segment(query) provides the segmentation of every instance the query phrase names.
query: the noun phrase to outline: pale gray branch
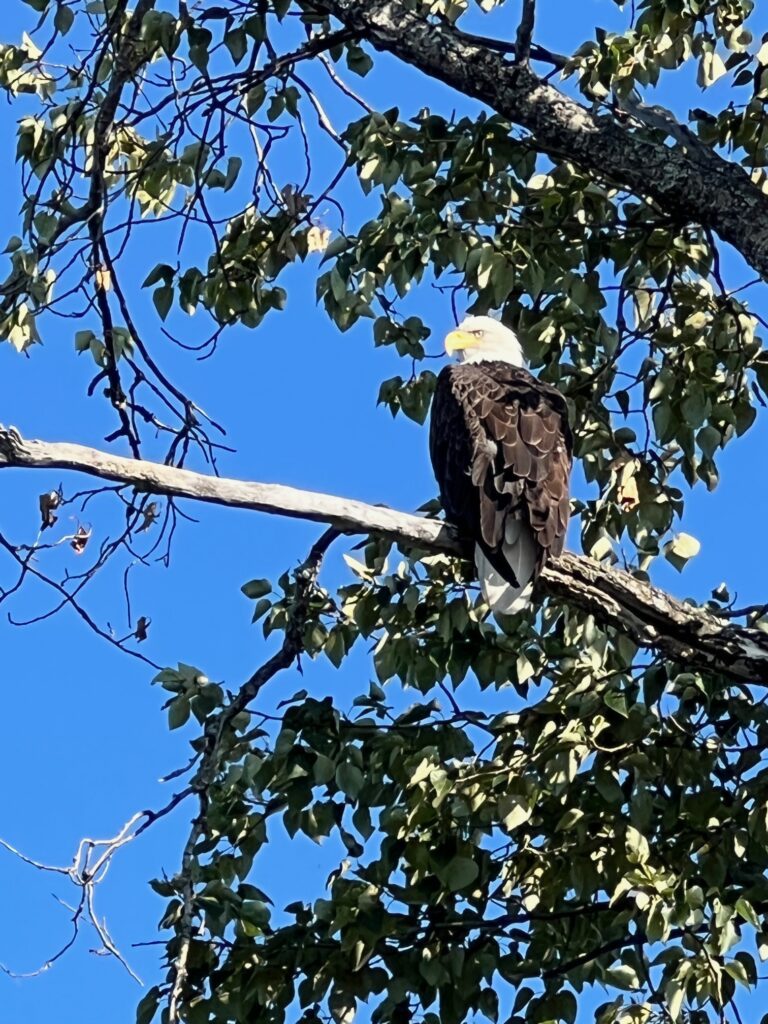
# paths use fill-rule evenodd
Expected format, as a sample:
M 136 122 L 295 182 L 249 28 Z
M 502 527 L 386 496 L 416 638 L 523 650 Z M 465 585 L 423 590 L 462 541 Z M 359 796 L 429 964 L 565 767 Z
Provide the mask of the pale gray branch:
M 10 467 L 72 470 L 135 487 L 141 491 L 327 523 L 344 533 L 375 533 L 423 551 L 460 555 L 466 553 L 456 531 L 448 524 L 385 507 L 279 485 L 218 478 L 155 463 L 117 456 L 84 446 L 24 439 L 13 429 L 0 428 L 0 469 Z M 592 613 L 599 622 L 627 633 L 639 646 L 656 650 L 691 667 L 717 672 L 736 680 L 768 685 L 768 634 L 727 621 L 704 608 L 683 602 L 632 576 L 582 556 L 567 553 L 547 565 L 540 584 L 549 594 Z

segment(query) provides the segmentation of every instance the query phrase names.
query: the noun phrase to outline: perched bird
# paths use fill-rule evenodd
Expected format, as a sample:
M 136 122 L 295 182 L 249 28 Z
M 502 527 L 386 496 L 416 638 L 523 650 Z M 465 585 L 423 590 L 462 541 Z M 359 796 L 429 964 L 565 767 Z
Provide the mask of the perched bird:
M 562 553 L 569 517 L 569 482 L 572 460 L 572 441 L 565 399 L 556 388 L 537 379 L 527 370 L 520 342 L 514 332 L 489 316 L 469 316 L 444 339 L 447 354 L 458 354 L 460 362 L 446 367 L 439 374 L 432 406 L 430 429 L 430 454 L 446 518 L 457 526 L 462 534 L 475 542 L 475 563 L 485 598 L 493 612 L 511 615 L 529 604 L 533 584 L 548 557 Z

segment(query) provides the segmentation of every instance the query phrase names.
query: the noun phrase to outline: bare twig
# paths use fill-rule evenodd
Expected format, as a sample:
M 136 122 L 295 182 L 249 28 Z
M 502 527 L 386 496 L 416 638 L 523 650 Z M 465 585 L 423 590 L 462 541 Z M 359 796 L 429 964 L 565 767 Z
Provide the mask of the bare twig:
M 535 18 L 535 0 L 523 0 L 521 20 L 517 31 L 516 46 L 516 62 L 522 66 L 528 66 L 531 54 L 532 37 Z
M 333 63 L 326 54 L 319 54 L 318 58 L 325 69 L 331 80 L 341 92 L 360 106 L 364 110 L 369 113 L 373 113 L 373 108 L 348 85 L 340 76 L 337 72 Z
M 0 838 L 0 846 L 25 864 L 43 872 L 66 876 L 80 891 L 79 900 L 74 907 L 59 900 L 62 905 L 72 913 L 72 931 L 66 942 L 40 966 L 32 971 L 20 973 L 0 964 L 0 970 L 10 977 L 19 978 L 35 977 L 49 970 L 76 942 L 83 922 L 90 924 L 97 933 L 104 952 L 116 958 L 134 980 L 141 984 L 141 980 L 131 968 L 109 934 L 105 921 L 98 918 L 95 905 L 95 889 L 104 879 L 116 853 L 137 838 L 159 819 L 165 817 L 193 792 L 189 787 L 173 796 L 169 802 L 158 811 L 145 810 L 132 815 L 115 836 L 107 839 L 84 838 L 80 842 L 72 862 L 69 866 L 50 865 L 29 857 L 7 841 Z
M 26 557 L 22 558 L 17 548 L 0 533 L 0 547 L 7 551 L 20 567 L 21 572 L 17 584 L 10 590 L 2 594 L 3 600 L 16 590 L 26 575 L 32 575 L 51 588 L 58 594 L 59 600 L 53 609 L 31 619 L 20 621 L 11 620 L 14 625 L 28 625 L 50 617 L 64 607 L 69 605 L 94 633 L 122 651 L 156 669 L 161 668 L 158 664 L 139 652 L 124 646 L 124 642 L 117 638 L 108 630 L 103 629 L 80 604 L 73 593 L 66 590 L 63 584 L 48 576 L 31 564 L 31 556 L 34 550 Z

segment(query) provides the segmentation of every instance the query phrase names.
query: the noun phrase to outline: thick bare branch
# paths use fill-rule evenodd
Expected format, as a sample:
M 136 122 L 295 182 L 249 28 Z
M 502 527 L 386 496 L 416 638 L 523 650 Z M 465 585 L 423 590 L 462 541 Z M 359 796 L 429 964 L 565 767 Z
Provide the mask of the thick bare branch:
M 213 477 L 152 462 L 129 459 L 79 445 L 23 439 L 14 429 L 0 428 L 0 468 L 15 467 L 72 470 L 130 485 L 142 491 L 327 523 L 343 533 L 377 533 L 411 547 L 457 555 L 466 553 L 455 530 L 446 523 L 344 498 L 277 485 Z M 757 629 L 739 626 L 702 608 L 678 600 L 625 572 L 617 571 L 586 557 L 567 553 L 547 566 L 540 582 L 546 591 L 592 613 L 599 622 L 626 632 L 640 645 L 695 667 L 721 673 L 734 679 L 768 685 L 768 635 Z
M 537 146 L 554 157 L 564 157 L 643 196 L 651 197 L 666 211 L 683 222 L 690 219 L 712 229 L 736 248 L 763 278 L 768 278 L 768 198 L 750 179 L 745 169 L 704 146 L 666 145 L 646 139 L 610 116 L 599 116 L 538 77 L 527 65 L 507 61 L 497 50 L 447 24 L 427 21 L 396 0 L 318 0 L 319 5 L 351 29 L 359 30 L 370 43 L 393 54 L 465 94 L 477 98 L 535 135 Z

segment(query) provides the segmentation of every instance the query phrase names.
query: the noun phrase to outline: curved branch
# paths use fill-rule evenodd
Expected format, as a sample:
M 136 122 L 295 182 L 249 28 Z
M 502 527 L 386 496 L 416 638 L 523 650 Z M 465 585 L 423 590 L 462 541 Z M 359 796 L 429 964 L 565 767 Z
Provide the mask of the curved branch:
M 402 544 L 432 552 L 465 555 L 465 548 L 455 530 L 448 524 L 385 507 L 285 486 L 214 477 L 157 463 L 129 459 L 84 446 L 23 439 L 14 428 L 0 428 L 0 469 L 11 467 L 73 470 L 132 486 L 141 491 L 327 523 L 342 533 L 377 533 Z M 768 685 L 768 635 L 757 629 L 736 625 L 701 607 L 685 603 L 623 571 L 613 569 L 586 557 L 568 553 L 546 565 L 540 581 L 545 591 L 593 614 L 599 622 L 628 634 L 639 646 L 656 650 L 687 665 L 742 681 Z
M 763 278 L 768 279 L 768 198 L 751 180 L 745 169 L 702 144 L 670 146 L 644 138 L 609 115 L 601 117 L 540 78 L 525 64 L 508 62 L 495 48 L 447 24 L 428 21 L 397 0 L 318 0 L 318 5 L 351 29 L 359 30 L 373 46 L 391 53 L 429 75 L 484 103 L 532 133 L 539 148 L 553 157 L 565 158 L 640 195 L 653 198 L 665 211 L 684 222 L 689 219 L 712 229 L 739 251 Z

